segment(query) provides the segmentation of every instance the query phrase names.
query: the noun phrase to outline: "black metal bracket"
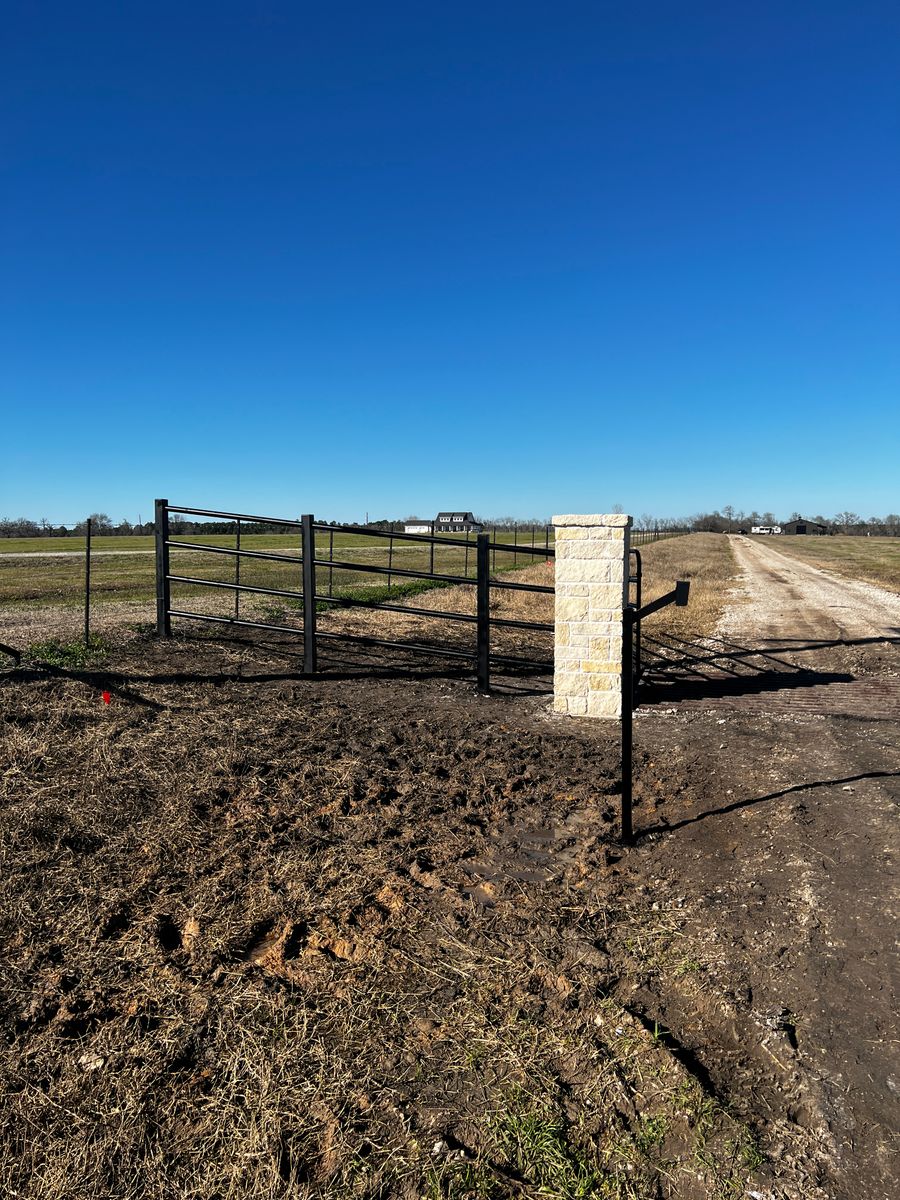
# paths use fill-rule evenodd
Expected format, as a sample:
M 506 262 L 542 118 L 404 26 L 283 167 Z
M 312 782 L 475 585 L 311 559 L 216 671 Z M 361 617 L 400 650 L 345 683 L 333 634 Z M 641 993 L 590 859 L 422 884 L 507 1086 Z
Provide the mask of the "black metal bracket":
M 628 606 L 625 611 L 630 614 L 629 620 L 633 624 L 654 613 L 674 603 L 677 607 L 684 607 L 688 605 L 690 585 L 689 581 L 677 581 L 673 590 L 642 607 Z

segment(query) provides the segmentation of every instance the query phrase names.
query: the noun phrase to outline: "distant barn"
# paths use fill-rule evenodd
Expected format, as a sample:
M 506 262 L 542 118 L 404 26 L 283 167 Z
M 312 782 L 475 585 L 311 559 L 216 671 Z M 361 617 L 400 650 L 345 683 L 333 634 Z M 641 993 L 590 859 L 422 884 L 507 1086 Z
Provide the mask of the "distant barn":
M 439 512 L 434 523 L 435 532 L 479 532 L 483 531 L 483 525 L 476 521 L 472 512 Z
M 822 536 L 828 533 L 827 527 L 821 523 L 801 518 L 799 519 L 786 522 L 782 527 L 783 533 L 787 535 L 815 535 Z

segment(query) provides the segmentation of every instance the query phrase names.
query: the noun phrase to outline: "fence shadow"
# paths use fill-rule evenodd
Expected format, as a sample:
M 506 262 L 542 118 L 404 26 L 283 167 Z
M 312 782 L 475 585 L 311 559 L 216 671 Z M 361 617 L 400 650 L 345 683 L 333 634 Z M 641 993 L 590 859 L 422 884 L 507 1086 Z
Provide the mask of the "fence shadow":
M 636 841 L 653 836 L 674 832 L 712 817 L 721 816 L 779 799 L 789 795 L 821 788 L 834 787 L 872 779 L 893 778 L 900 778 L 900 770 L 878 770 L 836 779 L 819 780 L 798 784 L 761 796 L 739 800 L 717 808 L 705 810 L 693 816 L 670 823 L 660 823 L 638 830 Z
M 875 645 L 900 646 L 900 637 L 876 637 L 848 640 L 781 639 L 748 646 L 723 637 L 708 638 L 695 642 L 669 635 L 654 637 L 643 635 L 644 670 L 640 684 L 639 703 L 642 707 L 671 704 L 691 700 L 711 700 L 851 682 L 857 677 L 850 672 L 825 669 L 803 663 L 802 657 L 833 649 Z
M 223 669 L 221 662 L 210 662 L 208 670 L 195 662 L 188 670 L 122 669 L 121 665 L 85 667 L 65 667 L 43 662 L 23 663 L 20 651 L 0 645 L 13 659 L 13 666 L 2 674 L 4 679 L 18 683 L 34 683 L 55 679 L 78 682 L 100 693 L 106 691 L 121 701 L 155 710 L 178 708 L 169 701 L 162 703 L 136 690 L 172 685 L 197 684 L 252 686 L 273 683 L 320 681 L 326 683 L 363 680 L 424 682 L 438 679 L 476 685 L 472 665 L 465 660 L 432 659 L 398 649 L 389 655 L 375 647 L 327 642 L 320 652 L 317 673 L 308 677 L 303 670 L 303 647 L 294 640 L 256 639 L 220 634 L 215 637 L 184 637 L 200 649 L 213 649 L 223 646 L 252 652 L 256 661 L 238 669 Z M 499 695 L 518 696 L 547 695 L 552 692 L 552 677 L 544 666 L 496 666 L 492 673 L 492 693 Z

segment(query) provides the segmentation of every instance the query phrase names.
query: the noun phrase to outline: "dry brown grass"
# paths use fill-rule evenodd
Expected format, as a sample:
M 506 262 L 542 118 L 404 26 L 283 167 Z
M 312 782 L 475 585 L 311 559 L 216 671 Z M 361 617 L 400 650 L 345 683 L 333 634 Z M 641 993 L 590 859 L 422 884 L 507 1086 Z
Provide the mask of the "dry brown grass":
M 725 608 L 734 598 L 731 593 L 737 579 L 737 569 L 728 538 L 723 535 L 711 533 L 696 533 L 669 539 L 648 545 L 641 550 L 644 571 L 643 598 L 645 603 L 671 590 L 676 580 L 687 580 L 691 583 L 689 605 L 684 608 L 668 607 L 647 619 L 646 629 L 654 633 L 688 639 L 712 635 Z
M 676 580 L 685 579 L 691 582 L 690 602 L 686 608 L 669 607 L 648 618 L 647 627 L 658 633 L 693 639 L 712 634 L 729 599 L 737 571 L 728 538 L 715 534 L 699 533 L 662 540 L 642 548 L 644 604 L 671 590 Z M 340 612 L 329 619 L 378 637 L 377 629 L 390 630 L 391 637 L 421 637 L 427 629 L 431 636 L 442 636 L 445 629 L 426 619 L 358 610 L 351 613 Z M 553 623 L 553 595 L 496 589 L 492 592 L 491 611 L 495 616 Z M 415 598 L 408 603 L 419 607 L 474 614 L 474 588 L 456 587 L 437 590 Z M 517 571 L 514 576 L 503 577 L 517 582 L 553 585 L 554 563 L 541 561 L 538 565 Z M 522 634 L 498 629 L 492 633 L 492 644 L 500 653 L 506 647 L 512 652 L 523 643 Z M 548 634 L 526 639 L 531 653 L 537 647 L 552 651 L 552 637 Z M 474 632 L 466 635 L 474 641 Z

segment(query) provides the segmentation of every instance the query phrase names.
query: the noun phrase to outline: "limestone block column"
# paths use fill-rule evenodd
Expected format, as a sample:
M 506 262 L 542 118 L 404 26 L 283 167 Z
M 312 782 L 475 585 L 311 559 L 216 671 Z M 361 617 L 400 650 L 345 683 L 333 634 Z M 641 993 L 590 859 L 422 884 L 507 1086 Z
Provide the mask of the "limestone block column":
M 621 719 L 622 611 L 627 601 L 631 516 L 620 514 L 605 515 L 564 515 L 552 517 L 555 530 L 555 628 L 554 711 L 568 715 Z

